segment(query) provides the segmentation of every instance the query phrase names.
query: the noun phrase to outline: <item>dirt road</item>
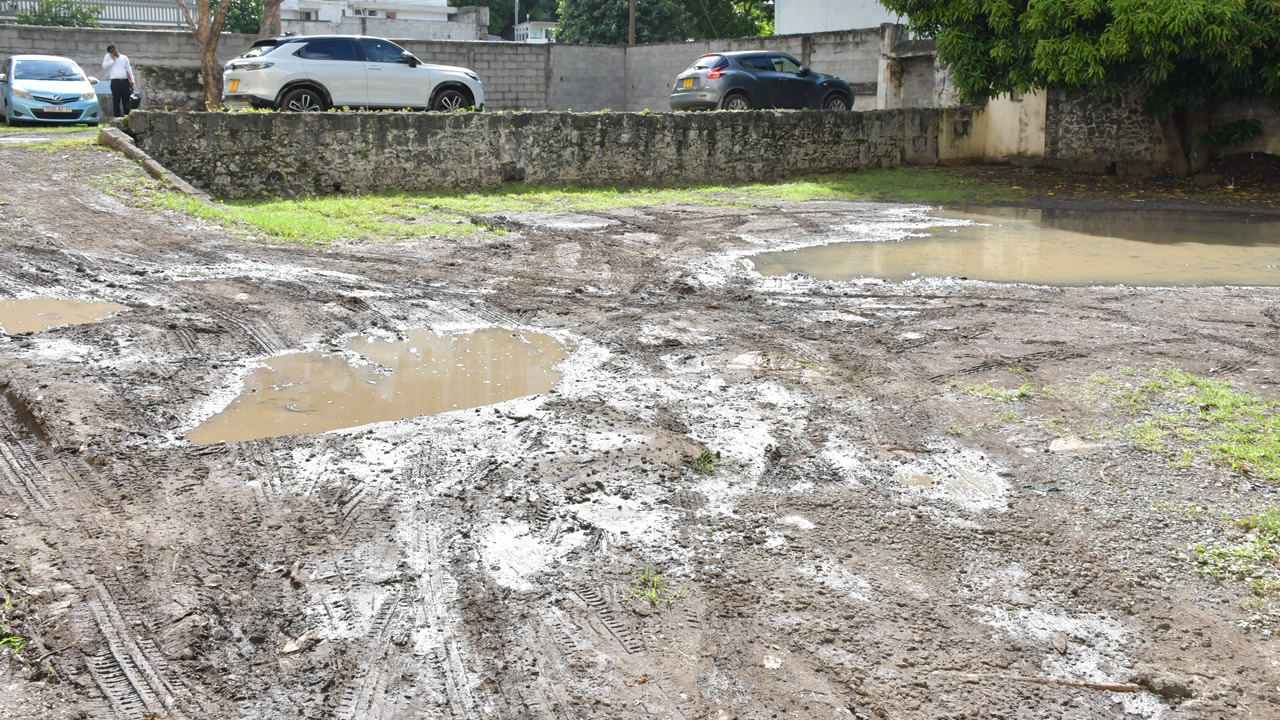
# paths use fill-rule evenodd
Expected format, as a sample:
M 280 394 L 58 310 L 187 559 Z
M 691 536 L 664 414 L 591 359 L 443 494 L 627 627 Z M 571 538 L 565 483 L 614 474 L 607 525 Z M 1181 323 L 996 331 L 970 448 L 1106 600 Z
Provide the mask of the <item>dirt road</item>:
M 922 226 L 922 209 L 838 201 L 743 209 L 671 206 L 569 215 L 544 213 L 483 218 L 496 229 L 462 239 L 320 247 L 272 244 L 182 215 L 135 209 L 104 190 L 129 188 L 140 171 L 118 155 L 95 149 L 7 149 L 0 173 L 0 298 L 47 296 L 111 301 L 128 307 L 104 321 L 0 339 L 0 575 L 12 597 L 32 596 L 10 620 L 31 639 L 24 658 L 0 668 L 0 718 L 1230 718 L 1280 717 L 1280 652 L 1242 581 L 1196 574 L 1192 546 L 1231 539 L 1221 517 L 1278 504 L 1272 485 L 1199 459 L 1183 465 L 1122 438 L 1068 428 L 1091 379 L 1167 364 L 1275 399 L 1280 311 L 1272 289 L 1051 289 L 950 280 L 826 283 L 799 276 L 762 278 L 740 260 L 753 252 Z M 400 336 L 417 327 L 450 333 L 488 327 L 555 336 L 572 349 L 554 391 L 498 404 L 324 433 L 197 446 L 184 437 L 238 394 L 248 369 L 281 352 L 339 349 L 350 335 Z M 1011 401 L 962 390 L 980 384 L 1038 391 Z

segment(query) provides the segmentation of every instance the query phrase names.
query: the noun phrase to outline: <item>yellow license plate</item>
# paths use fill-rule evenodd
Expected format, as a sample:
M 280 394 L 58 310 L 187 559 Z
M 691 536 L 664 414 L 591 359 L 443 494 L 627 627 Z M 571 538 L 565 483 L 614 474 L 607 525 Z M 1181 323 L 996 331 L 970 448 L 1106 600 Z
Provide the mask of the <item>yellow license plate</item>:
M 237 92 L 238 88 L 239 81 L 234 79 L 229 82 L 229 92 Z
M 693 78 L 683 79 L 682 87 L 689 88 L 693 86 Z

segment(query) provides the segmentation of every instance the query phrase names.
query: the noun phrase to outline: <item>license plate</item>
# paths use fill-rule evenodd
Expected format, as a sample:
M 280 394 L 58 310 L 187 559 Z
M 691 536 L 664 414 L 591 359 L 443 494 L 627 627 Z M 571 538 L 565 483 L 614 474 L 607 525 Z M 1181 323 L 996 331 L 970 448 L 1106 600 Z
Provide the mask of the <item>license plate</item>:
M 69 106 L 51 106 L 44 108 L 44 111 L 50 113 L 70 113 L 77 112 L 77 109 Z
M 683 88 L 689 88 L 693 86 L 693 78 L 688 78 L 683 80 L 682 85 Z
M 229 92 L 236 92 L 238 89 L 239 80 L 234 79 L 229 81 Z

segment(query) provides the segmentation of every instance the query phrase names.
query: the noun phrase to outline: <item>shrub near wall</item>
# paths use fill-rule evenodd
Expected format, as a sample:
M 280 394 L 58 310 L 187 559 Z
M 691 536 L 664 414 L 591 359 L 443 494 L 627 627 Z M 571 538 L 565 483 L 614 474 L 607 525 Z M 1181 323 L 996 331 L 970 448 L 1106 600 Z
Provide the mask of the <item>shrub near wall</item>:
M 797 175 L 936 162 L 937 110 L 914 109 L 871 112 L 792 111 L 729 113 L 417 113 L 203 113 L 136 111 L 128 116 L 127 129 L 142 149 L 180 176 L 216 196 L 228 198 L 459 188 L 493 188 L 514 180 L 537 184 L 615 186 L 768 181 Z

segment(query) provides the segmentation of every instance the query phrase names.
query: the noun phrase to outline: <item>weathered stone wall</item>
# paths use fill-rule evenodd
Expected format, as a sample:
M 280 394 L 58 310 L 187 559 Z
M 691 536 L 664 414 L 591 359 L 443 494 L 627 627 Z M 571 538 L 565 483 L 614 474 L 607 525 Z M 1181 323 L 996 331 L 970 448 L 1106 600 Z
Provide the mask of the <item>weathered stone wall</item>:
M 359 112 L 310 114 L 133 112 L 126 123 L 138 146 L 178 175 L 216 196 L 234 198 L 254 196 L 494 187 L 513 180 L 539 184 L 634 185 L 768 181 L 803 174 L 936 162 L 937 110 L 916 109 L 863 113 L 810 111 L 730 113 L 371 113 Z
M 1153 118 L 1144 115 L 1136 92 L 1112 101 L 1099 101 L 1085 94 L 1051 90 L 1046 98 L 1045 143 L 1044 164 L 1049 167 L 1073 171 L 1114 174 L 1124 176 L 1146 176 L 1163 172 L 1168 168 L 1167 156 L 1158 126 Z

